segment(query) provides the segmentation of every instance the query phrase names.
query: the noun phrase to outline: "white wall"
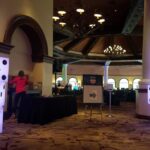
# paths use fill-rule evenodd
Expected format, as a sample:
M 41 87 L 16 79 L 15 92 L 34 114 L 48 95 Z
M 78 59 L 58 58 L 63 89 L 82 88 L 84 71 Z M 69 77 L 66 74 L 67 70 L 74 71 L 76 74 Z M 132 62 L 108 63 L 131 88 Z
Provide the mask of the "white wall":
M 32 57 L 31 59 L 32 51 L 31 46 L 29 42 L 28 38 L 24 32 L 20 29 L 16 29 L 16 30 L 13 35 L 12 38 L 12 45 L 14 45 L 14 48 L 12 49 L 9 58 L 10 56 L 10 69 L 9 73 L 10 75 L 14 75 L 18 74 L 19 69 L 20 70 L 24 70 L 26 74 L 30 74 L 32 72 L 33 68 Z
M 142 79 L 142 65 L 132 65 L 130 66 L 110 66 L 109 69 L 109 78 L 113 78 L 116 82 L 116 87 L 119 87 L 119 83 L 122 78 L 126 78 L 129 82 L 129 84 L 132 84 L 134 79 L 139 78 L 137 79 Z M 69 78 L 73 77 L 77 78 L 78 82 L 81 83 L 82 83 L 82 75 L 85 74 L 91 74 L 104 75 L 104 67 L 99 65 L 69 65 L 68 68 L 68 81 L 69 79 Z M 61 73 L 59 73 L 58 72 L 57 77 L 60 77 L 61 75 Z M 53 74 L 53 84 L 55 81 L 55 77 Z
M 104 67 L 99 65 L 69 65 L 68 68 L 68 74 L 76 75 L 91 74 L 96 74 L 103 75 L 104 73 Z M 113 75 L 112 76 L 116 75 L 119 76 L 117 75 L 123 76 L 121 75 L 130 76 L 141 76 L 142 74 L 142 65 L 133 65 L 131 66 L 110 66 L 109 69 L 109 75 Z

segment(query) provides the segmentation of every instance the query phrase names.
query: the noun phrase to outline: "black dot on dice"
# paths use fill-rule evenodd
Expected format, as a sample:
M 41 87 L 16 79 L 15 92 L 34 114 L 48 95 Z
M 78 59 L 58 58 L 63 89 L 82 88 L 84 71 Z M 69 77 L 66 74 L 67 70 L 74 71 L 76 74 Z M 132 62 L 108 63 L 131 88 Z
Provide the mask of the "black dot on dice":
M 6 75 L 2 75 L 2 80 L 6 80 Z
M 5 61 L 4 59 L 2 63 L 4 64 L 2 65 L 4 65 L 8 64 L 7 63 L 6 59 Z

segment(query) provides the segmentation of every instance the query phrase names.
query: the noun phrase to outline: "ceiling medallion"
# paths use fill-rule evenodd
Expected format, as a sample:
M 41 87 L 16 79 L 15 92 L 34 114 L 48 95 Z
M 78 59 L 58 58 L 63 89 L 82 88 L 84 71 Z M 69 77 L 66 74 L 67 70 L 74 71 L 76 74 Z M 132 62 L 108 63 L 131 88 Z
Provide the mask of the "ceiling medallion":
M 126 50 L 121 47 L 123 46 L 117 45 L 114 44 L 113 46 L 109 46 L 104 50 L 104 54 L 107 55 L 111 55 L 115 56 L 124 55 L 126 52 Z

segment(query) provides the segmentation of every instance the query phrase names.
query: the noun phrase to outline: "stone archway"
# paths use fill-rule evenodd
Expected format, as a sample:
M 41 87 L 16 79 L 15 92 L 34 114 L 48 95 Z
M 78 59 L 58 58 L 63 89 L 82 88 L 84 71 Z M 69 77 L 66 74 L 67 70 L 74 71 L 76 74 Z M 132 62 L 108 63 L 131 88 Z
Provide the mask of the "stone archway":
M 21 28 L 24 31 L 28 38 L 30 42 L 32 50 L 32 61 L 37 62 L 42 62 L 44 56 L 48 56 L 48 49 L 46 39 L 44 34 L 41 28 L 37 22 L 32 18 L 28 16 L 22 15 L 18 15 L 11 19 L 4 36 L 4 43 L 11 45 L 11 42 L 12 36 L 14 32 L 17 28 Z

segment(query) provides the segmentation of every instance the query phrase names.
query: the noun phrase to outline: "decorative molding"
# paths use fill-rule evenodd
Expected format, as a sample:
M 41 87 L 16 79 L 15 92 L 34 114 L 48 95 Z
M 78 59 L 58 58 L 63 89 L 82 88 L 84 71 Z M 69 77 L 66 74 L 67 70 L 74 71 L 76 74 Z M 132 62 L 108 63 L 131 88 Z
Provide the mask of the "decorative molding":
M 0 42 L 0 52 L 8 54 L 10 53 L 10 51 L 14 46 Z

